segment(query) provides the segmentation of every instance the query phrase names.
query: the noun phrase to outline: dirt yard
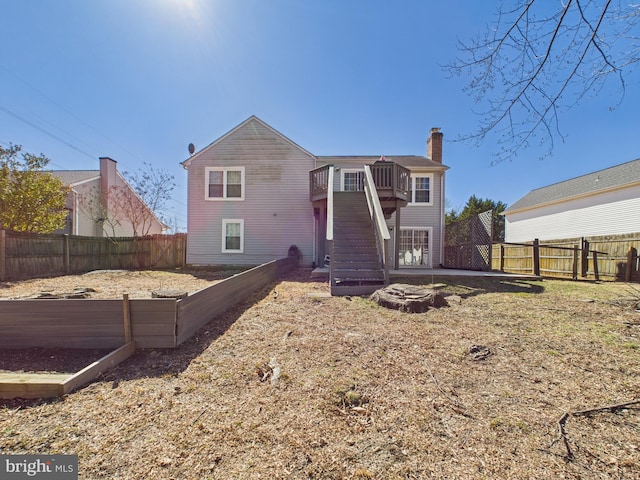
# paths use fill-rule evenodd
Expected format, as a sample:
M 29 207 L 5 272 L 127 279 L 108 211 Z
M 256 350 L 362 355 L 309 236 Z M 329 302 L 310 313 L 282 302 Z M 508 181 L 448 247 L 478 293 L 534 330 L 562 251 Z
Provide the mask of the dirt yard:
M 81 292 L 88 298 L 103 299 L 121 298 L 124 293 L 129 294 L 129 298 L 151 298 L 152 291 L 161 290 L 176 290 L 193 293 L 242 270 L 221 270 L 215 271 L 202 269 L 198 270 L 148 271 L 100 270 L 78 275 L 72 275 L 60 277 L 34 279 L 14 282 L 0 282 L 0 299 L 14 299 L 33 298 L 44 295 L 66 296 Z
M 308 270 L 302 270 L 257 293 L 246 302 L 213 321 L 177 350 L 143 350 L 88 386 L 61 399 L 46 401 L 11 400 L 0 404 L 0 452 L 18 454 L 78 454 L 81 478 L 92 479 L 462 479 L 530 478 L 549 479 L 640 478 L 640 404 L 567 416 L 563 426 L 565 435 L 560 437 L 558 422 L 564 414 L 640 400 L 640 314 L 634 308 L 640 293 L 638 285 L 448 277 L 437 277 L 450 306 L 418 314 L 396 312 L 359 297 L 328 297 L 328 284 L 310 281 Z M 152 276 L 144 291 L 165 281 Z M 421 283 L 415 279 L 402 279 L 404 283 Z M 49 288 L 60 287 L 53 278 Z

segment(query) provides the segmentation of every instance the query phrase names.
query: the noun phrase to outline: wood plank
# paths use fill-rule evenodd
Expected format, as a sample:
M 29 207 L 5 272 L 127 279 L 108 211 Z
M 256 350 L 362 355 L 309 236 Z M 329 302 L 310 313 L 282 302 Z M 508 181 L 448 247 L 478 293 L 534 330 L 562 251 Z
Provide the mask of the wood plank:
M 4 373 L 0 375 L 0 398 L 6 399 L 19 398 L 33 399 L 34 398 L 52 398 L 62 395 L 63 389 L 62 382 L 69 378 L 70 374 L 46 374 L 38 373 L 34 374 L 24 373 Z
M 62 382 L 63 393 L 69 393 L 85 385 L 93 380 L 103 372 L 121 363 L 132 356 L 135 352 L 136 346 L 136 342 L 129 342 L 116 350 L 106 355 Z

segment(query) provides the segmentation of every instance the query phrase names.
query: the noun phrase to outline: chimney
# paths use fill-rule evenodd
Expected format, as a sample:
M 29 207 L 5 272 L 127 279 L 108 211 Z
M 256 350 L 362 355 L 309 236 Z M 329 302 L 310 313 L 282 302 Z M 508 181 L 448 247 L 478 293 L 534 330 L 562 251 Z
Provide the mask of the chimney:
M 429 137 L 427 140 L 427 157 L 436 162 L 442 164 L 442 144 L 443 134 L 440 130 L 440 128 L 431 128 Z
M 116 183 L 117 162 L 109 157 L 100 157 L 100 180 L 102 196 L 105 208 L 109 211 L 109 193 L 111 189 Z

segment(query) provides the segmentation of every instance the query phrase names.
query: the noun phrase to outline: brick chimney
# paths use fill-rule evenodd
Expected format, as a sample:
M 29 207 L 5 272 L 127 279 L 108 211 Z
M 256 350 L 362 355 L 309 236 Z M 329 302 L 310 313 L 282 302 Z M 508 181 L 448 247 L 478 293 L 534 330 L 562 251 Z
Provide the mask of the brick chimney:
M 440 130 L 440 128 L 431 128 L 429 137 L 427 140 L 427 157 L 436 162 L 442 164 L 442 146 L 443 134 Z

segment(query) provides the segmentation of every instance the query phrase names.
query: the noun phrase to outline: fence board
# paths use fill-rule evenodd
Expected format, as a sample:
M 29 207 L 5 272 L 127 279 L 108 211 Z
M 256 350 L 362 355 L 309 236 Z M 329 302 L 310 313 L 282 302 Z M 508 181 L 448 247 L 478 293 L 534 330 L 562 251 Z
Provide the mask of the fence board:
M 540 273 L 544 276 L 559 278 L 580 278 L 591 280 L 625 281 L 628 275 L 629 281 L 640 282 L 640 271 L 637 253 L 640 248 L 640 234 L 564 239 L 543 242 L 540 248 Z M 501 270 L 500 254 L 503 250 L 502 270 L 506 272 L 532 272 L 533 266 L 531 262 L 532 254 L 532 246 L 520 246 L 505 244 L 495 244 L 493 248 L 493 256 L 492 269 Z M 630 248 L 633 254 L 631 259 L 628 259 Z M 578 247 L 577 254 L 573 248 Z
M 13 280 L 68 274 L 74 274 L 103 269 L 129 269 L 178 268 L 186 265 L 186 234 L 112 238 L 59 235 L 43 235 L 13 232 L 3 230 L 0 255 L 0 281 Z

